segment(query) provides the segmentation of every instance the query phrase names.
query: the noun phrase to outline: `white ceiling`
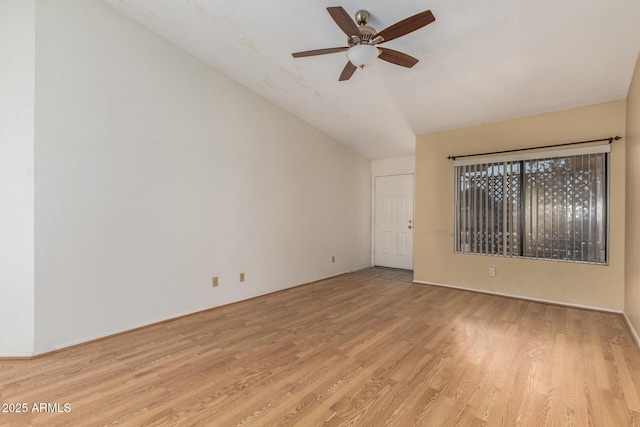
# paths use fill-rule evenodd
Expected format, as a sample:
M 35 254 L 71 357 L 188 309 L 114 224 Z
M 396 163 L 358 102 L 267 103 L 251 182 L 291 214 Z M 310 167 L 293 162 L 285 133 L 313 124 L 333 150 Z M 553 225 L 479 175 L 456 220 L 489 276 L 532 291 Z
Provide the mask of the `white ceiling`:
M 281 0 L 277 1 L 217 0 L 104 0 L 110 5 L 261 95 L 370 159 L 413 155 L 416 135 L 621 99 L 626 97 L 634 67 L 640 51 L 640 0 L 441 0 L 355 1 Z M 410 70 L 379 60 L 370 68 L 357 71 L 349 81 L 339 83 L 338 78 L 347 60 L 344 52 L 327 55 L 293 59 L 292 52 L 346 45 L 346 37 L 326 11 L 327 6 L 343 6 L 352 17 L 359 8 L 371 12 L 370 26 L 379 31 L 409 16 L 430 8 L 437 20 L 433 23 L 383 46 L 417 57 L 421 61 Z

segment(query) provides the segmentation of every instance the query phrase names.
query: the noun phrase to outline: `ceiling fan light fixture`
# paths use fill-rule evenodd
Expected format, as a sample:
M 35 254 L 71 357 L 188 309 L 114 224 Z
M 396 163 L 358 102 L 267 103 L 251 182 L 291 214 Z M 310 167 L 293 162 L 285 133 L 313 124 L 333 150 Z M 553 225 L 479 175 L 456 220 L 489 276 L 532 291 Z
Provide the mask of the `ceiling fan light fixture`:
M 373 45 L 364 43 L 365 44 L 358 44 L 351 47 L 347 52 L 347 56 L 350 62 L 355 66 L 362 69 L 368 67 L 373 63 L 380 53 L 379 49 Z

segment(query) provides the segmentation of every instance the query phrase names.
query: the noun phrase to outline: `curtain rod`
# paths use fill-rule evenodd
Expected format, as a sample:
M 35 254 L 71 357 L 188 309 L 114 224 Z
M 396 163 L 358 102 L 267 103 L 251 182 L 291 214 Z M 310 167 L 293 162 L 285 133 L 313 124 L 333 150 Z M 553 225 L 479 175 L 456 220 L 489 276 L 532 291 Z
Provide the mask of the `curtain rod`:
M 447 159 L 454 160 L 458 158 L 462 158 L 479 156 L 500 154 L 533 150 L 540 149 L 558 147 L 573 145 L 607 141 L 610 145 L 614 140 L 617 141 L 623 138 L 619 136 L 612 137 L 592 140 L 574 142 L 542 146 L 509 150 L 490 152 L 481 153 L 464 155 L 454 156 L 448 156 Z

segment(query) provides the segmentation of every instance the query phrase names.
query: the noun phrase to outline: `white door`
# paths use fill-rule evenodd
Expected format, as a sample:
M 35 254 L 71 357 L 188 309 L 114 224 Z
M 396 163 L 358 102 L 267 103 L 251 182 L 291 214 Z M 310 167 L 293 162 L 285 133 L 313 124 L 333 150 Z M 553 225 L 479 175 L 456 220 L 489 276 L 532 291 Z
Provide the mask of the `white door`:
M 375 177 L 374 210 L 374 265 L 392 267 L 413 270 L 413 248 L 414 178 L 413 174 Z

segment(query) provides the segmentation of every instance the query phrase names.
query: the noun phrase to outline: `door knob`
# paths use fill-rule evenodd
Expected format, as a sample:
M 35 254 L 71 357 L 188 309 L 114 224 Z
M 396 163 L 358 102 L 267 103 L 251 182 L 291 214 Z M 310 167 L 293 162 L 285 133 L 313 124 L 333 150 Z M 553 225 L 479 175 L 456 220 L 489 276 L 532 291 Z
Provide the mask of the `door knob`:
M 410 225 L 409 224 L 408 229 L 412 229 L 412 226 Z

